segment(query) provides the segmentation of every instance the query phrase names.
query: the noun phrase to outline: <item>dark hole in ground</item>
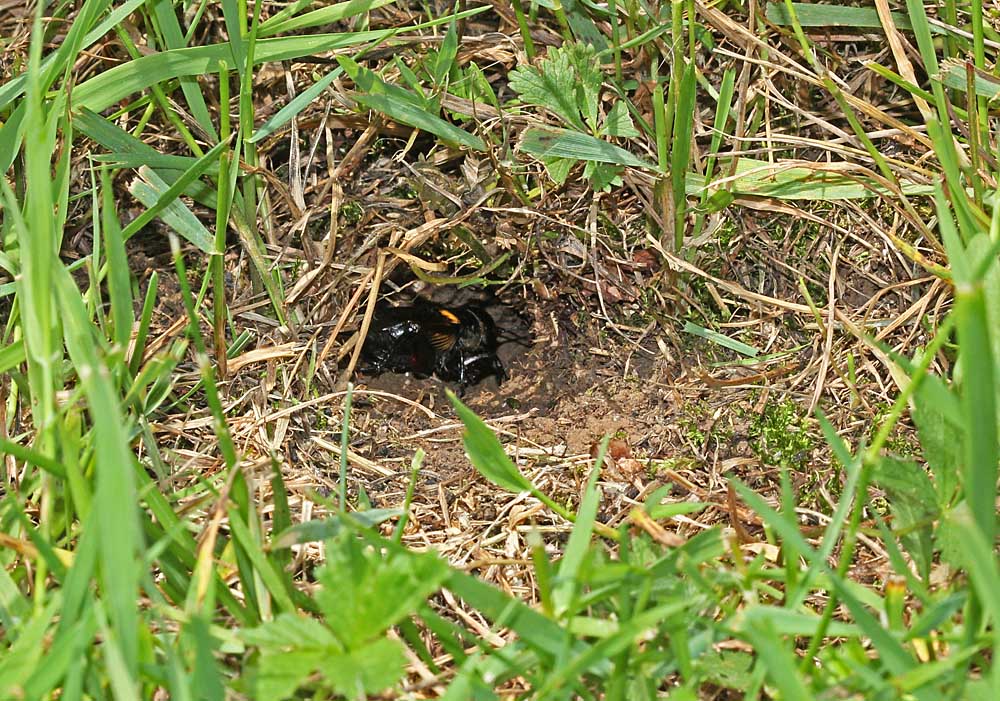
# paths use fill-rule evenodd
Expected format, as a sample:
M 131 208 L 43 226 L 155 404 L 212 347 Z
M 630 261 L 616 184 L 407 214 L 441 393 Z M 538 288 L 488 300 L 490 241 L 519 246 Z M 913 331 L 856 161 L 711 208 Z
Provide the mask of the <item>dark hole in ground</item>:
M 444 387 L 449 386 L 461 395 L 475 396 L 482 388 L 503 395 L 501 386 L 532 346 L 531 325 L 513 306 L 491 295 L 470 290 L 437 287 L 423 290 L 422 294 L 405 296 L 398 294 L 382 300 L 367 335 L 358 374 L 367 386 L 394 393 L 396 388 L 403 390 L 409 379 L 418 382 L 417 387 L 436 393 L 444 400 Z M 468 352 L 462 357 L 450 350 L 458 338 L 477 345 L 467 347 Z M 458 369 L 464 365 L 467 383 L 458 381 Z M 477 359 L 476 364 L 460 361 L 460 357 Z M 454 322 L 454 328 L 446 321 L 442 331 L 442 316 Z M 449 336 L 453 345 L 444 350 L 440 343 L 447 345 Z M 491 359 L 495 356 L 500 362 L 498 367 Z

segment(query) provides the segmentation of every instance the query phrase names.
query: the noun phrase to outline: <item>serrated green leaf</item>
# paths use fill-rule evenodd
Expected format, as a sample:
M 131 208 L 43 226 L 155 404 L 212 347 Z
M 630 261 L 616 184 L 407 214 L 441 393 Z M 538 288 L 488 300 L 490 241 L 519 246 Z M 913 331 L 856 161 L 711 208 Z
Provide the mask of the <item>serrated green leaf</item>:
M 727 688 L 739 690 L 746 690 L 751 683 L 754 658 L 753 653 L 735 650 L 709 650 L 697 660 L 697 669 L 704 675 L 706 679 L 717 685 Z
M 373 695 L 383 691 L 400 680 L 405 672 L 406 658 L 403 645 L 401 641 L 382 638 L 351 652 L 333 656 L 324 662 L 321 671 L 336 691 L 348 698 L 355 697 L 360 693 L 364 695 Z
M 519 67 L 510 74 L 509 86 L 516 92 L 523 103 L 547 109 L 559 117 L 568 125 L 583 131 L 586 127 L 580 116 L 580 111 L 576 100 L 578 87 L 576 74 L 567 51 L 556 49 L 549 53 L 548 57 L 540 62 L 540 67 L 525 66 Z
M 598 129 L 599 94 L 602 86 L 603 78 L 600 67 L 594 48 L 588 44 L 576 43 L 562 49 L 567 51 L 576 73 L 576 88 L 577 104 L 591 133 L 596 133 Z M 545 70 L 545 61 L 542 61 L 542 70 Z
M 890 457 L 881 457 L 873 472 L 873 479 L 886 491 L 891 510 L 895 518 L 893 524 L 894 530 L 902 532 L 901 540 L 904 546 L 916 563 L 922 576 L 927 576 L 934 550 L 931 540 L 933 529 L 932 523 L 940 513 L 935 488 L 924 469 L 913 461 L 900 460 Z
M 260 648 L 261 658 L 252 682 L 259 699 L 280 699 L 288 697 L 317 670 L 323 669 L 331 660 L 344 653 L 344 647 L 329 628 L 316 619 L 295 613 L 283 613 L 271 621 L 239 633 L 240 640 Z
M 962 425 L 961 408 L 959 401 L 940 377 L 928 373 L 920 383 L 913 397 L 912 417 L 917 431 L 924 457 L 935 478 L 935 483 L 939 502 L 944 504 L 951 500 L 958 485 L 958 474 L 961 463 L 965 429 Z
M 384 633 L 386 629 L 416 611 L 428 596 L 436 591 L 449 573 L 448 565 L 434 554 L 393 553 L 386 556 L 361 547 L 354 537 L 345 537 L 327 545 L 327 565 L 317 572 L 317 581 L 323 586 L 315 595 L 316 602 L 327 618 L 327 623 L 349 649 L 356 649 Z
M 253 681 L 255 698 L 261 700 L 279 700 L 288 698 L 303 684 L 314 671 L 327 665 L 331 657 L 326 651 L 310 650 L 295 650 L 290 652 L 278 653 L 262 656 Z
M 300 649 L 319 648 L 339 651 L 344 648 L 329 629 L 316 619 L 293 613 L 282 613 L 271 621 L 266 622 L 259 626 L 241 631 L 239 636 L 245 643 L 259 647 L 266 653 L 289 649 Z
M 605 19 L 611 16 L 607 9 L 607 3 L 600 4 L 589 2 L 563 2 L 563 7 L 566 11 L 566 18 L 573 35 L 580 41 L 598 51 L 605 51 L 608 47 L 608 40 L 604 33 L 591 17 Z M 537 3 L 544 6 L 544 2 Z

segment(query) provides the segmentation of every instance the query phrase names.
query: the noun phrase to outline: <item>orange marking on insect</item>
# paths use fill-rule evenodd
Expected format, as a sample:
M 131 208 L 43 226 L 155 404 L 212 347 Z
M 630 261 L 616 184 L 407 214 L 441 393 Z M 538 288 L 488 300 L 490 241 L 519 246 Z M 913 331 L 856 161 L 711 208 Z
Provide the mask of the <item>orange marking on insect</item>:
M 455 344 L 455 335 L 448 333 L 431 333 L 430 336 L 432 346 L 438 350 L 444 351 L 449 349 Z
M 439 312 L 446 320 L 453 324 L 459 324 L 460 322 L 458 318 L 455 314 L 450 311 L 442 308 Z

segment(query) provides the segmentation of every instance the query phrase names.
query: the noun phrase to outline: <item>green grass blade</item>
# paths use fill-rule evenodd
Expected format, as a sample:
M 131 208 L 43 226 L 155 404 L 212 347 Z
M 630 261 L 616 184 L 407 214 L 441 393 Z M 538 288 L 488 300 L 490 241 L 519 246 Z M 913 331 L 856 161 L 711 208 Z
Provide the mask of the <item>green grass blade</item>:
M 684 332 L 703 338 L 725 348 L 727 348 L 750 358 L 754 358 L 759 355 L 759 351 L 755 348 L 725 335 L 689 322 L 685 322 Z
M 288 32 L 336 23 L 353 17 L 360 16 L 374 9 L 394 3 L 396 0 L 350 0 L 346 2 L 341 2 L 293 17 L 282 11 L 260 24 L 260 34 L 261 38 Z
M 478 416 L 462 403 L 450 390 L 448 393 L 456 412 L 465 426 L 463 441 L 471 462 L 482 475 L 495 484 L 513 493 L 531 491 L 533 487 L 507 455 L 495 435 Z
M 493 620 L 502 624 L 517 632 L 520 639 L 529 645 L 549 655 L 560 655 L 565 650 L 574 646 L 571 635 L 566 630 L 522 602 L 471 576 L 457 571 L 452 571 L 444 586 Z M 579 650 L 584 647 L 584 643 L 577 643 Z
M 97 487 L 94 504 L 100 538 L 101 583 L 108 607 L 116 645 L 122 656 L 123 672 L 134 680 L 138 672 L 138 616 L 137 601 L 139 528 L 134 509 L 136 502 L 134 478 L 125 425 L 107 369 L 97 357 L 93 340 L 93 328 L 89 323 L 79 292 L 68 273 L 60 267 L 55 287 L 62 312 L 66 345 L 87 398 L 94 432 L 97 467 Z
M 792 2 L 792 6 L 795 18 L 802 27 L 821 27 L 825 28 L 840 26 L 855 28 L 877 29 L 882 27 L 877 10 L 873 7 L 857 7 L 842 5 Z M 787 26 L 791 25 L 793 15 L 784 2 L 768 2 L 765 15 L 769 21 L 778 25 Z M 894 12 L 890 14 L 896 27 L 901 30 L 913 30 L 908 16 L 902 13 Z
M 645 169 L 655 172 L 656 166 L 613 144 L 588 134 L 568 130 L 545 128 L 529 128 L 523 135 L 519 146 L 520 150 L 543 159 L 556 158 L 565 158 L 583 160 Z
M 539 689 L 538 698 L 551 698 L 557 689 L 578 679 L 587 671 L 633 645 L 664 622 L 683 613 L 687 613 L 699 602 L 691 599 L 680 599 L 652 608 L 620 624 L 615 632 L 586 649 L 579 652 L 546 675 L 546 683 Z
M 601 442 L 577 512 L 576 521 L 558 568 L 558 576 L 553 591 L 553 607 L 555 615 L 561 617 L 569 613 L 579 588 L 578 580 L 581 568 L 590 549 L 601 496 L 597 484 L 607 452 L 610 436 L 605 436 Z
M 338 77 L 343 74 L 343 69 L 339 67 L 327 73 L 327 74 L 303 92 L 297 95 L 275 114 L 264 122 L 253 134 L 248 140 L 251 143 L 258 143 L 292 119 L 310 104 Z
M 66 478 L 66 467 L 59 461 L 31 448 L 23 446 L 5 437 L 0 437 L 0 452 L 10 455 L 21 462 L 33 465 L 42 469 L 57 477 Z
M 957 336 L 960 344 L 962 367 L 966 379 L 961 392 L 966 438 L 964 491 L 983 537 L 992 542 L 996 529 L 996 515 L 995 497 L 999 454 L 998 447 L 996 371 L 996 360 L 993 355 L 987 305 L 982 286 L 962 281 L 956 283 L 955 302 L 955 313 L 957 317 Z
M 136 376 L 139 372 L 146 349 L 146 343 L 151 325 L 154 306 L 156 301 L 159 282 L 159 273 L 154 271 L 150 277 L 136 335 L 132 356 L 129 362 L 130 375 Z
M 803 679 L 795 673 L 797 658 L 783 643 L 766 618 L 751 618 L 748 614 L 748 624 L 745 629 L 745 634 L 752 644 L 762 666 L 770 676 L 776 687 L 780 690 L 782 698 L 806 701 L 815 698 L 805 685 Z
M 683 240 L 686 232 L 684 224 L 687 216 L 686 197 L 686 175 L 688 171 L 691 152 L 696 93 L 695 66 L 688 63 L 684 68 L 678 91 L 676 95 L 677 104 L 673 126 L 674 131 L 670 156 L 670 174 L 673 199 L 675 250 L 681 251 L 683 245 Z
M 53 598 L 45 609 L 33 612 L 31 618 L 20 625 L 18 639 L 1 643 L 4 663 L 0 668 L 0 689 L 9 690 L 19 689 L 26 683 L 35 669 L 39 667 L 45 652 L 45 639 L 60 604 L 58 598 Z
M 179 79 L 184 98 L 195 121 L 212 142 L 218 142 L 219 138 L 215 128 L 214 123 L 198 82 L 193 76 L 184 76 Z M 173 4 L 164 0 L 152 2 L 152 13 L 156 20 L 156 24 L 166 43 L 166 50 L 174 50 L 184 48 L 186 44 L 184 35 Z
M 144 167 L 139 169 L 139 177 L 130 184 L 129 191 L 151 211 L 155 211 L 160 218 L 177 233 L 204 253 L 211 253 L 214 246 L 212 235 L 185 203 L 177 197 L 183 188 L 176 183 L 169 185 L 158 175 L 150 169 Z M 139 227 L 128 227 L 137 231 Z
M 102 173 L 102 184 L 101 188 L 103 196 L 102 215 L 102 228 L 105 239 L 105 253 L 108 269 L 108 289 L 114 326 L 113 338 L 121 353 L 129 346 L 134 320 L 133 300 L 131 290 L 129 266 L 119 221 L 115 205 L 110 174 L 105 169 Z
M 0 127 L 0 172 L 8 172 L 21 147 L 24 133 L 23 128 L 23 121 L 26 111 L 27 103 L 22 101 L 12 112 L 6 120 Z
M 21 364 L 25 361 L 25 353 L 24 342 L 20 339 L 0 348 L 0 374 L 5 373 Z
M 253 566 L 251 571 L 261 578 L 265 586 L 277 605 L 279 611 L 291 612 L 296 609 L 289 596 L 285 576 L 273 567 L 246 523 L 235 509 L 229 509 L 229 524 L 236 542 L 245 552 Z
M 486 144 L 482 139 L 446 121 L 429 111 L 424 101 L 413 92 L 397 86 L 385 83 L 375 73 L 364 68 L 348 57 L 339 57 L 338 61 L 344 70 L 355 82 L 361 91 L 353 96 L 356 101 L 365 106 L 383 113 L 395 120 L 435 135 L 447 142 L 460 145 L 475 151 L 486 151 Z
M 102 38 L 117 25 L 149 0 L 127 0 L 120 5 L 116 7 L 92 30 L 86 34 L 79 48 L 87 48 Z M 27 74 L 23 74 L 0 86 L 0 111 L 25 92 L 27 84 Z M 47 56 L 41 63 L 42 69 L 46 71 L 62 71 L 66 62 L 66 56 L 58 51 Z M 6 172 L 6 167 L 2 167 L 2 171 Z
M 170 50 L 138 58 L 107 70 L 77 86 L 73 94 L 74 111 L 86 108 L 99 113 L 123 99 L 156 85 L 185 76 L 198 76 L 217 72 L 220 61 L 233 62 L 231 46 L 227 43 Z M 292 59 L 383 40 L 395 34 L 398 30 L 386 30 L 337 34 L 325 34 L 297 37 L 265 39 L 258 42 L 255 55 L 255 65 L 265 63 Z

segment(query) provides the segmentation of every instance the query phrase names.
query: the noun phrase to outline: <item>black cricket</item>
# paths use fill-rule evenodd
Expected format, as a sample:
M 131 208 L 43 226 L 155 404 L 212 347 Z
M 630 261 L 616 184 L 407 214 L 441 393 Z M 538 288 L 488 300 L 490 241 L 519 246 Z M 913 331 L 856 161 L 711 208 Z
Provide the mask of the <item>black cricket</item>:
M 496 324 L 485 308 L 473 304 L 456 307 L 446 307 L 420 300 L 409 306 L 384 306 L 376 309 L 362 349 L 362 372 L 376 375 L 385 372 L 410 373 L 418 377 L 436 376 L 443 381 L 458 383 L 460 392 L 492 375 L 496 377 L 498 385 L 508 378 L 497 352 L 499 344 Z

